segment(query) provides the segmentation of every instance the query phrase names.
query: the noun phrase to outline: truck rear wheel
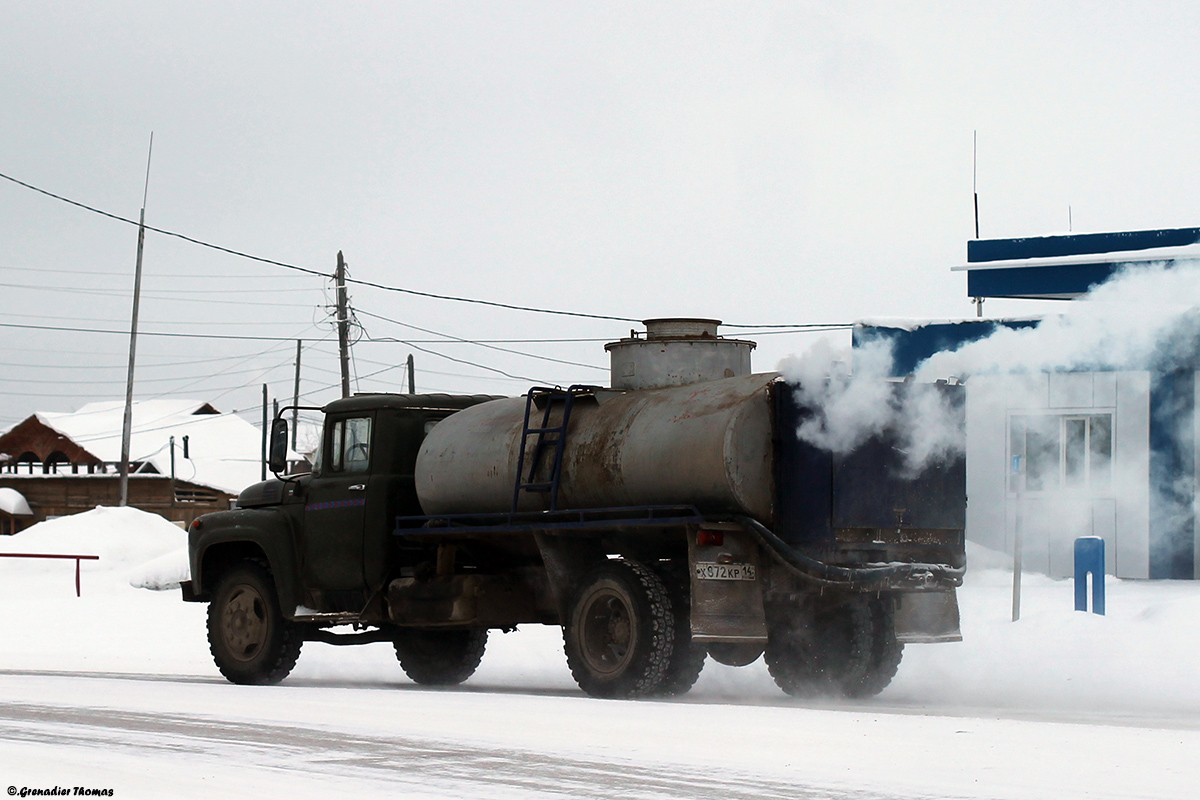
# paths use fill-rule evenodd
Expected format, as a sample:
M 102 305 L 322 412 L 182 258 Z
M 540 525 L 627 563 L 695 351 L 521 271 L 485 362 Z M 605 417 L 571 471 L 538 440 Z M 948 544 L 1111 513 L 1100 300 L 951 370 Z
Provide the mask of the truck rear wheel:
M 903 643 L 899 642 L 895 634 L 894 605 L 890 598 L 877 598 L 870 601 L 869 608 L 872 630 L 871 649 L 869 663 L 863 675 L 854 681 L 844 684 L 845 693 L 852 697 L 864 697 L 876 695 L 889 685 L 897 671 L 903 655 Z
M 670 598 L 661 580 L 642 563 L 619 559 L 603 561 L 585 577 L 572 605 L 564 629 L 564 645 L 570 670 L 580 688 L 595 698 L 629 698 L 650 694 L 659 689 L 667 675 L 672 656 L 675 627 Z
M 663 696 L 676 696 L 686 694 L 696 682 L 703 669 L 707 654 L 707 647 L 692 640 L 690 618 L 691 596 L 690 578 L 686 562 L 663 561 L 656 565 L 654 571 L 665 587 L 669 596 L 674 623 L 673 646 L 666 673 L 655 694 Z
M 402 668 L 408 677 L 416 683 L 424 685 L 454 685 L 464 682 L 475 672 L 484 654 L 488 633 L 487 629 L 403 629 L 394 643 L 395 652 Z
M 770 613 L 765 659 L 770 673 L 778 686 L 789 695 L 804 697 L 823 695 L 846 695 L 862 684 L 871 664 L 873 653 L 872 621 L 868 605 L 855 597 L 838 602 L 817 604 L 811 600 L 800 607 L 774 607 Z
M 243 561 L 231 568 L 219 581 L 208 609 L 207 623 L 210 651 L 220 672 L 233 683 L 258 685 L 277 684 L 288 675 L 297 662 L 303 641 L 295 625 L 283 617 L 272 577 L 264 566 L 254 561 Z

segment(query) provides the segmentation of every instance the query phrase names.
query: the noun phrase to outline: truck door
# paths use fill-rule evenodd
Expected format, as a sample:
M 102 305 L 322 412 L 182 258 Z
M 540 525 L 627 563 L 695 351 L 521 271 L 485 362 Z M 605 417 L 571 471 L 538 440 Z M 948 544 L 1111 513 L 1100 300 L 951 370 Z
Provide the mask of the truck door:
M 309 483 L 305 506 L 304 584 L 308 588 L 329 592 L 360 590 L 364 587 L 363 564 L 364 520 L 371 472 L 373 413 L 351 412 L 344 415 L 328 417 L 325 429 L 320 468 Z

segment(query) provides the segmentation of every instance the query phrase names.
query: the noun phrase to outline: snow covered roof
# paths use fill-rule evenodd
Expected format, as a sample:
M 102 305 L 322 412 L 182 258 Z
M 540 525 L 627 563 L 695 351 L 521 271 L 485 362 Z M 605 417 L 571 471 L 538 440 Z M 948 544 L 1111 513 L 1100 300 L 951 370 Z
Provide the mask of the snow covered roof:
M 130 460 L 150 463 L 163 475 L 171 474 L 170 437 L 176 440 L 176 478 L 234 494 L 261 478 L 261 431 L 235 414 L 216 413 L 212 406 L 201 401 L 181 399 L 157 399 L 134 402 Z M 116 462 L 120 461 L 124 408 L 123 400 L 90 403 L 71 413 L 42 412 L 35 415 L 40 422 L 58 432 L 102 461 Z M 189 458 L 183 458 L 182 439 L 189 436 Z
M 31 516 L 33 512 L 22 494 L 14 489 L 0 487 L 0 510 L 14 516 Z

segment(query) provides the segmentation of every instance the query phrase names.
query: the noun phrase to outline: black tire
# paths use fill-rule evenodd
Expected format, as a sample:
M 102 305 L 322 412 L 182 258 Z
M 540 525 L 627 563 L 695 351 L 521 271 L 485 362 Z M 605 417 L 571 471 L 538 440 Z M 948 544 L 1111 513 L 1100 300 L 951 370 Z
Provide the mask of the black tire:
M 770 673 L 778 686 L 789 695 L 803 697 L 826 695 L 845 695 L 863 682 L 870 665 L 872 654 L 872 625 L 868 605 L 858 597 L 819 603 L 811 598 L 798 607 L 772 607 L 768 620 L 768 640 L 764 655 Z
M 670 598 L 661 580 L 647 567 L 635 561 L 620 559 L 603 561 L 584 578 L 572 604 L 564 629 L 564 646 L 571 673 L 582 690 L 594 698 L 632 698 L 654 693 L 664 681 L 672 657 L 675 627 Z
M 476 670 L 484 654 L 488 635 L 488 629 L 403 629 L 394 643 L 395 652 L 402 668 L 410 679 L 421 685 L 455 685 L 466 681 Z
M 685 694 L 694 686 L 705 665 L 707 650 L 706 646 L 692 641 L 690 620 L 691 594 L 690 578 L 685 562 L 660 562 L 654 566 L 654 573 L 659 577 L 667 591 L 670 601 L 674 624 L 672 653 L 668 662 L 666 673 L 655 694 L 662 696 L 677 696 Z
M 898 641 L 895 631 L 895 607 L 891 597 L 873 598 L 869 603 L 872 631 L 872 637 L 870 657 L 866 672 L 856 681 L 848 683 L 843 687 L 847 695 L 853 697 L 866 697 L 876 695 L 889 685 L 897 671 L 902 659 L 904 644 Z
M 266 685 L 280 683 L 291 671 L 297 662 L 303 642 L 298 626 L 283 617 L 274 583 L 269 570 L 258 561 L 244 561 L 237 564 L 224 574 L 219 581 L 208 609 L 207 623 L 210 651 L 221 674 L 234 684 Z

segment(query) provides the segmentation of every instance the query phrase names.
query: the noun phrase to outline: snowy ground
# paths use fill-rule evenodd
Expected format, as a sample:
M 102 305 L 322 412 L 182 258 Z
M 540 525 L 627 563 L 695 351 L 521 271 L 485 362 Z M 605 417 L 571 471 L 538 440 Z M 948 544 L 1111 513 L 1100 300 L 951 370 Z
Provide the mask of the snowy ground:
M 1011 576 L 990 553 L 975 552 L 961 597 L 964 643 L 909 646 L 896 681 L 879 698 L 858 702 L 799 702 L 777 691 L 761 662 L 738 670 L 709 662 L 694 692 L 677 701 L 599 701 L 581 695 L 566 670 L 558 630 L 534 625 L 508 635 L 494 633 L 479 673 L 462 687 L 438 691 L 415 686 L 404 677 L 387 644 L 344 648 L 308 642 L 294 674 L 278 687 L 236 687 L 221 680 L 206 650 L 203 605 L 182 603 L 177 591 L 150 591 L 129 585 L 178 580 L 183 532 L 155 517 L 130 510 L 102 509 L 0 540 L 0 551 L 99 553 L 101 562 L 83 563 L 83 597 L 75 598 L 73 563 L 0 559 L 0 783 L 20 788 L 112 788 L 114 797 L 247 796 L 330 797 L 372 792 L 401 797 L 720 797 L 998 797 L 1200 797 L 1200 583 L 1109 581 L 1107 617 L 1073 612 L 1072 584 L 1025 574 L 1022 621 L 1009 622 Z

